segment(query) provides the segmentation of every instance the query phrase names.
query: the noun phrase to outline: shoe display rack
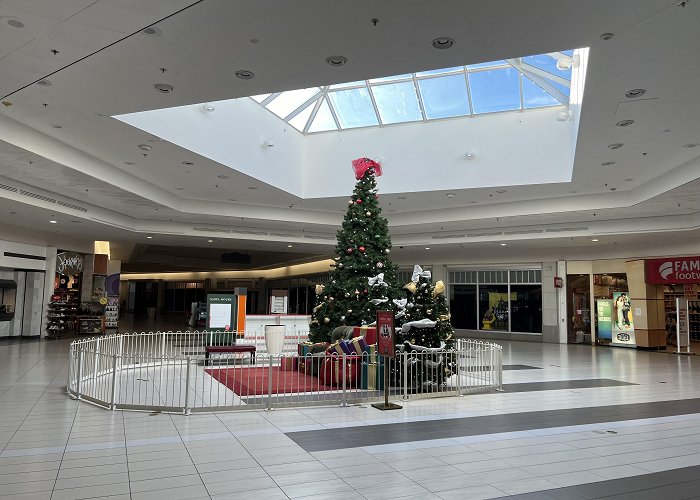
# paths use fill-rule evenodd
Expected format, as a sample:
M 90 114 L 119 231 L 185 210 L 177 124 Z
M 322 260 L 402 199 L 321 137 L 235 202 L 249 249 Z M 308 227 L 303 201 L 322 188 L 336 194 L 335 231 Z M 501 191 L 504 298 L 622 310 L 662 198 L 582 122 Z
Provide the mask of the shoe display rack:
M 63 338 L 67 333 L 72 332 L 75 328 L 75 315 L 77 311 L 77 303 L 69 300 L 60 300 L 49 303 L 47 316 L 48 320 L 47 325 L 47 336 L 53 338 Z

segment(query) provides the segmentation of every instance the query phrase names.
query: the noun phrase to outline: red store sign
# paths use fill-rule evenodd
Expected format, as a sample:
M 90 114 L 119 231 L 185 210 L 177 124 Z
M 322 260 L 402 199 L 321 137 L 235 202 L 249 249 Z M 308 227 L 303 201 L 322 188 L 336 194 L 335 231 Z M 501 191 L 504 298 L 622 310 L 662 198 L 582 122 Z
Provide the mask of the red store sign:
M 691 257 L 682 257 L 655 259 L 645 260 L 645 269 L 646 283 L 651 284 L 671 284 L 694 283 L 700 283 L 700 256 L 693 256 Z

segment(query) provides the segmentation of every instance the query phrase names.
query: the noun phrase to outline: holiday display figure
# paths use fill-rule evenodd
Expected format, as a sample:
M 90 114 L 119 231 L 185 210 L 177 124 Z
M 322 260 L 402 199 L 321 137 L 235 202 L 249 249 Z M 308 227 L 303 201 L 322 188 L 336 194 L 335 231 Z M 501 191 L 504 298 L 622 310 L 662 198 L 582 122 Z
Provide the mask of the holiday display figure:
M 374 323 L 377 309 L 396 309 L 393 300 L 403 295 L 397 281 L 397 268 L 390 259 L 391 240 L 389 234 L 387 220 L 381 215 L 375 177 L 381 175 L 381 166 L 369 158 L 360 158 L 352 162 L 357 181 L 341 227 L 337 233 L 335 265 L 325 286 L 316 286 L 317 303 L 313 310 L 309 337 L 312 342 L 329 342 L 333 328 L 344 325 L 359 326 Z

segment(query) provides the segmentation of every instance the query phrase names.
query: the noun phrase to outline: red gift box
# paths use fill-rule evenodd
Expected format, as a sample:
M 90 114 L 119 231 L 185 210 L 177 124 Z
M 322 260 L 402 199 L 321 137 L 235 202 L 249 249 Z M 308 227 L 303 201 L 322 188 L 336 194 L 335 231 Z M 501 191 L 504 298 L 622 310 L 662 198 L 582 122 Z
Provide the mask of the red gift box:
M 280 359 L 280 371 L 292 371 L 297 369 L 297 365 L 298 357 L 294 356 L 282 356 Z
M 343 373 L 345 373 L 346 383 L 346 388 L 352 388 L 357 387 L 357 383 L 359 372 L 358 368 L 360 356 L 345 356 L 345 362 L 342 356 L 327 356 L 324 361 L 321 371 L 319 373 L 319 378 L 322 384 L 329 386 L 333 386 L 342 387 L 343 383 Z
M 357 337 L 359 336 L 363 336 L 367 345 L 377 344 L 377 334 L 376 327 L 371 327 L 363 326 L 361 327 L 354 327 L 353 333 L 353 337 Z

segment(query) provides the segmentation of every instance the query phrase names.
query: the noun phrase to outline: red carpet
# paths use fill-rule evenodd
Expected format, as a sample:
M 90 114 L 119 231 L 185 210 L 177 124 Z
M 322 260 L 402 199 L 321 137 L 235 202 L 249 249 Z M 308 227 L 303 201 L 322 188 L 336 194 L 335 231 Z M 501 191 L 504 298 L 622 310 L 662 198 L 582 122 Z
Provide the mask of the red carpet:
M 204 371 L 240 396 L 268 395 L 268 367 L 262 367 L 246 368 L 209 368 Z M 291 371 L 281 371 L 279 367 L 272 367 L 273 378 L 272 387 L 272 394 L 291 394 L 308 392 L 337 391 L 337 387 L 323 385 L 318 378 L 295 370 Z

